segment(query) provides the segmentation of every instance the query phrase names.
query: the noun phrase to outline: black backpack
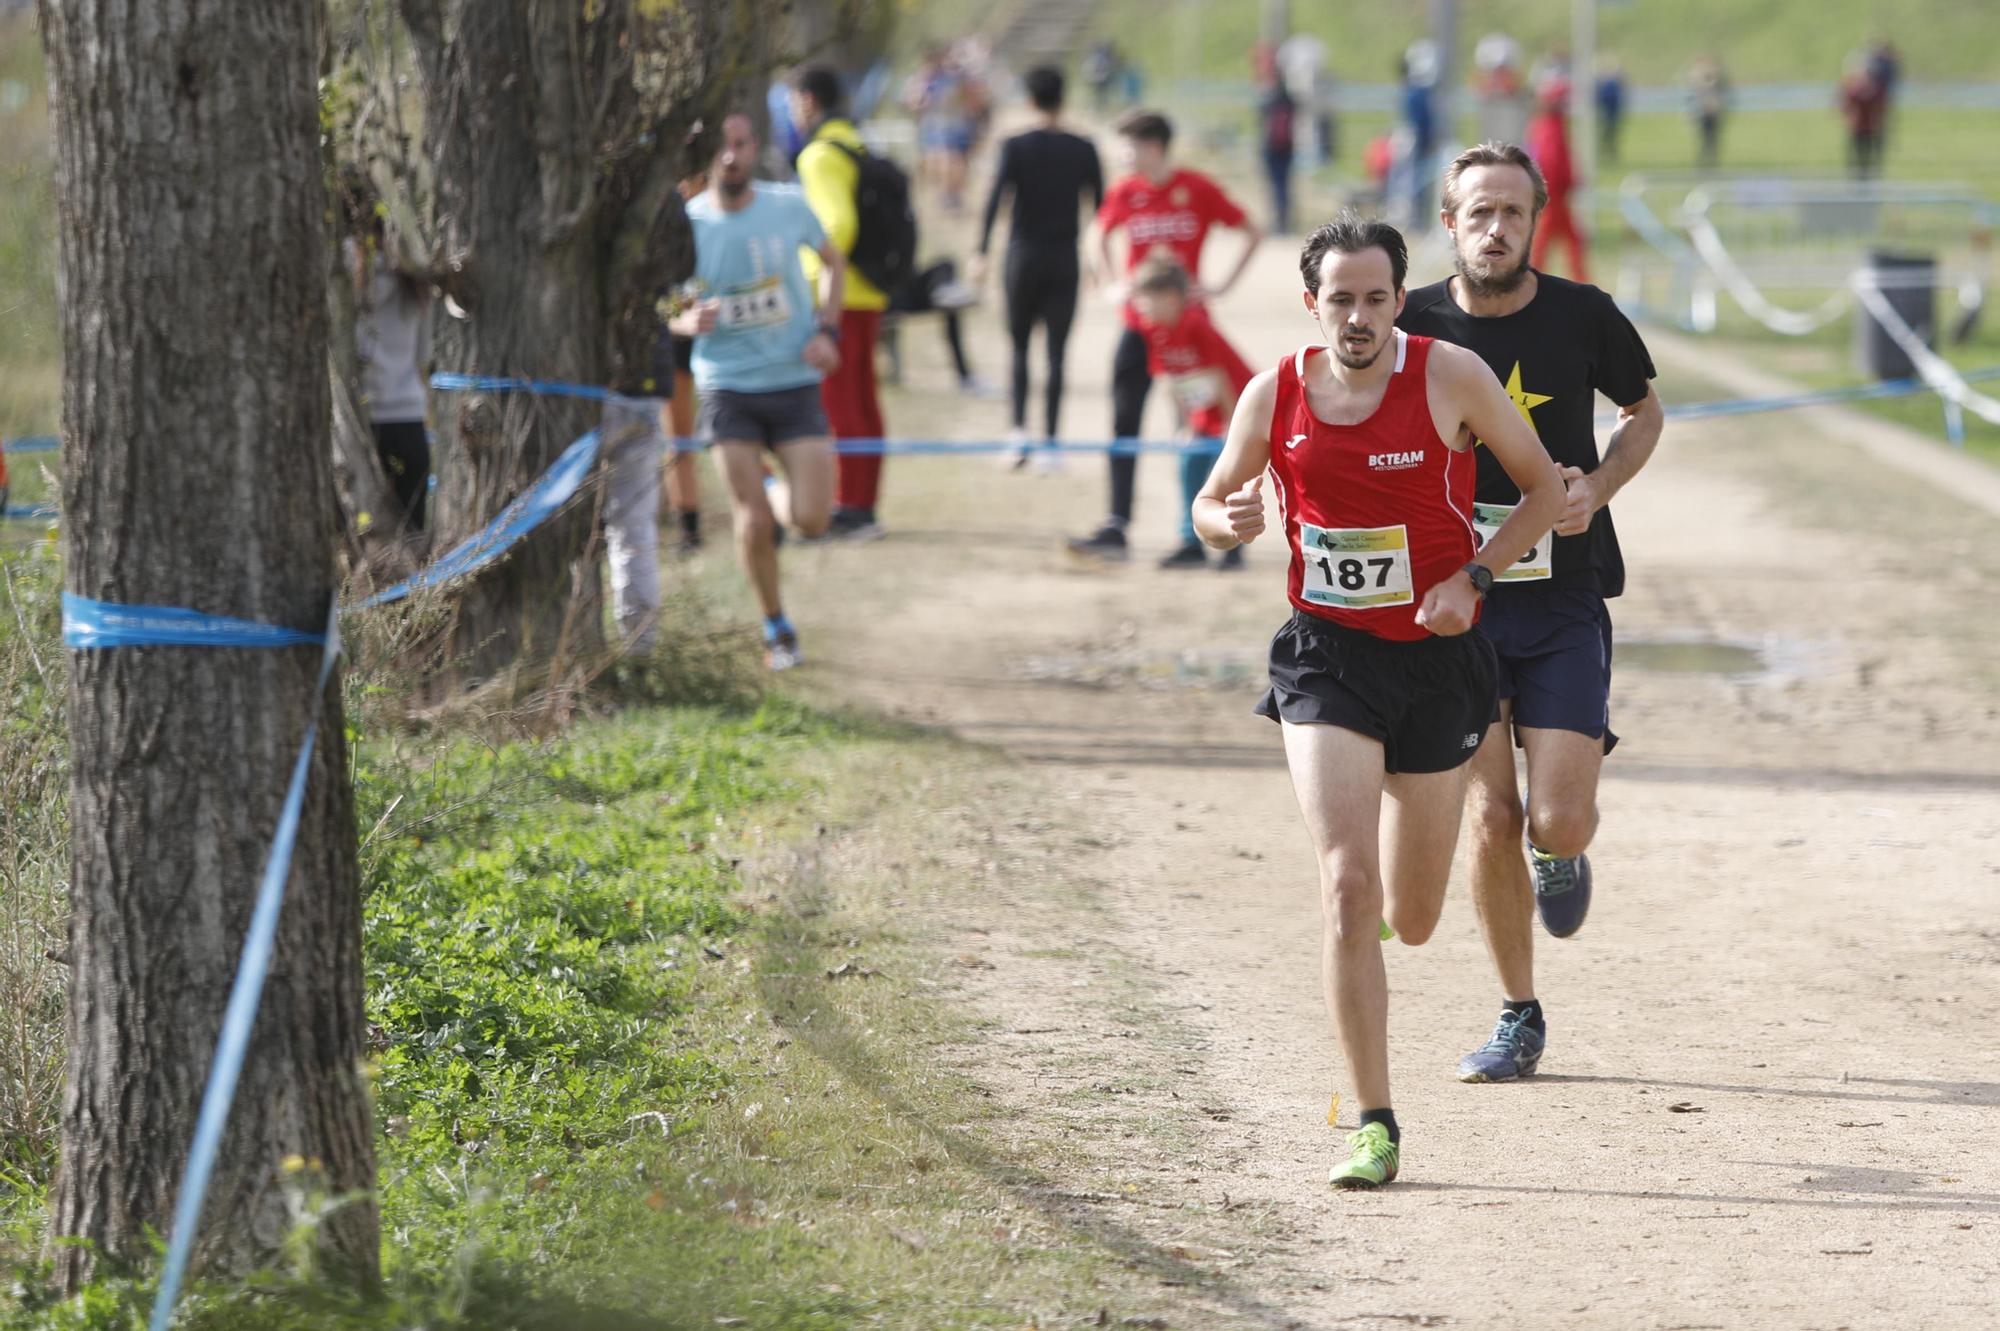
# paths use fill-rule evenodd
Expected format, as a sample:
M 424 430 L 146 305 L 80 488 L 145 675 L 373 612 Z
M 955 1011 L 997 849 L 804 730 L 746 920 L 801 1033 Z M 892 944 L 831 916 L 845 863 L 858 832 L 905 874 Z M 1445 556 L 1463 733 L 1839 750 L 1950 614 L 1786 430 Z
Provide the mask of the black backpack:
M 917 244 L 917 225 L 911 203 L 909 177 L 891 160 L 837 141 L 829 141 L 855 161 L 858 171 L 856 194 L 858 233 L 848 262 L 883 293 L 893 293 L 911 278 L 914 268 Z

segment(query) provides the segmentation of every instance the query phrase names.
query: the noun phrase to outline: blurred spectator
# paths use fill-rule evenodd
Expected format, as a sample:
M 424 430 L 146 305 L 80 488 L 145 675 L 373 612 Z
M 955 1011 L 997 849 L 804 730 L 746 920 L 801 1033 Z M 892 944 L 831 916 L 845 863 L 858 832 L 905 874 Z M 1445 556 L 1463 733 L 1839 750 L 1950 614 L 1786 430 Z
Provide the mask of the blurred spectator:
M 1524 74 L 1524 55 L 1520 46 L 1510 35 L 1494 31 L 1479 40 L 1474 50 L 1472 83 L 1477 111 L 1478 136 L 1481 141 L 1520 144 L 1524 139 L 1530 108 L 1530 101 Z
M 773 80 L 767 92 L 767 107 L 769 122 L 769 144 L 765 165 L 774 179 L 787 180 L 793 176 L 793 163 L 806 141 L 806 136 L 794 119 L 791 107 L 791 86 L 787 77 Z
M 1407 137 L 1402 158 L 1404 195 L 1409 207 L 1408 217 L 1411 230 L 1424 230 L 1434 223 L 1432 200 L 1432 161 L 1436 148 L 1436 131 L 1434 90 L 1441 66 L 1436 45 L 1427 39 L 1419 39 L 1408 47 L 1401 64 L 1401 109 Z
M 1334 90 L 1332 78 L 1326 67 L 1328 51 L 1324 41 L 1308 32 L 1298 32 L 1289 37 L 1277 48 L 1276 57 L 1281 77 L 1294 102 L 1299 123 L 1311 133 L 1307 147 L 1308 158 L 1316 166 L 1332 163 L 1337 157 L 1334 124 Z
M 1272 231 L 1287 234 L 1292 230 L 1291 181 L 1295 146 L 1296 106 L 1282 81 L 1273 76 L 1266 83 L 1259 106 L 1261 154 L 1271 194 L 1273 214 Z
M 1114 42 L 1105 39 L 1093 46 L 1083 62 L 1082 70 L 1085 81 L 1092 90 L 1094 107 L 1099 113 L 1107 110 L 1116 92 L 1123 68 L 1123 61 Z
M 1626 84 L 1620 63 L 1614 58 L 1606 58 L 1602 60 L 1594 91 L 1599 121 L 1599 143 L 1603 157 L 1608 163 L 1615 164 L 1619 161 L 1619 135 L 1626 102 Z
M 940 193 L 942 206 L 948 214 L 962 210 L 969 155 L 977 139 L 985 111 L 986 97 L 976 78 L 964 68 L 956 54 L 941 46 L 932 46 L 905 89 L 905 103 L 917 118 L 919 143 L 929 184 Z
M 1566 111 L 1570 88 L 1568 81 L 1557 79 L 1542 84 L 1538 93 L 1536 111 L 1528 126 L 1526 148 L 1540 169 L 1547 185 L 1548 201 L 1536 222 L 1530 258 L 1531 267 L 1546 272 L 1545 258 L 1551 245 L 1559 239 L 1568 247 L 1571 279 L 1580 282 L 1589 282 L 1585 235 L 1571 207 L 1571 196 L 1577 184 L 1567 133 Z
M 1887 92 L 1871 73 L 1871 61 L 1865 53 L 1857 51 L 1848 57 L 1839 88 L 1840 108 L 1848 136 L 1848 162 L 1851 174 L 1857 179 L 1867 179 L 1879 174 L 1882 159 L 1883 131 L 1887 108 Z
M 1900 58 L 1894 44 L 1885 37 L 1876 41 L 1870 49 L 1868 57 L 1868 72 L 1881 89 L 1883 106 L 1880 142 L 1885 147 L 1900 77 Z
M 1254 43 L 1251 49 L 1251 60 L 1253 80 L 1261 88 L 1278 77 L 1277 49 L 1275 45 L 1267 40 L 1260 39 Z
M 397 252 L 371 194 L 357 188 L 351 192 L 350 221 L 356 232 L 343 241 L 342 249 L 356 298 L 355 337 L 361 375 L 362 406 L 370 423 L 378 459 L 393 490 L 398 510 L 396 526 L 418 533 L 426 528 L 431 459 L 426 423 L 427 397 L 423 366 L 428 357 L 428 287 L 397 260 Z
M 1699 143 L 1697 165 L 1704 170 L 1715 170 L 1719 161 L 1719 141 L 1723 119 L 1728 107 L 1730 89 L 1726 73 L 1719 59 L 1712 54 L 1703 54 L 1696 59 L 1690 68 L 1687 80 L 1689 108 L 1696 125 Z

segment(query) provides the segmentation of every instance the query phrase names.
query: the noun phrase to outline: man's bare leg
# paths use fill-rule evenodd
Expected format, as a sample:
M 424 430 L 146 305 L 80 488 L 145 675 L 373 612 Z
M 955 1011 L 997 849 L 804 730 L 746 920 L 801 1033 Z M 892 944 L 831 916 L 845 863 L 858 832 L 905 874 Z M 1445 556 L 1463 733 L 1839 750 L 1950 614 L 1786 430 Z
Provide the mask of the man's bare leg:
M 1294 789 L 1316 854 L 1322 893 L 1323 927 L 1323 982 L 1329 1017 L 1343 1050 L 1358 1103 L 1363 1110 L 1390 1108 L 1386 1043 L 1387 989 L 1378 930 L 1384 904 L 1378 846 L 1384 779 L 1384 750 L 1380 742 L 1340 726 L 1285 724 L 1282 728 Z
M 1390 775 L 1386 778 L 1381 843 L 1386 906 L 1384 917 L 1401 941 L 1410 946 L 1422 945 L 1432 935 L 1441 914 L 1464 810 L 1468 776 L 1466 766 L 1444 772 Z
M 718 468 L 729 492 L 739 561 L 767 620 L 782 613 L 779 589 L 777 555 L 773 536 L 775 520 L 763 482 L 762 445 L 751 441 L 721 440 L 714 445 Z
M 1522 839 L 1525 825 L 1512 741 L 1511 701 L 1501 702 L 1501 720 L 1491 726 L 1471 762 L 1468 806 L 1472 828 L 1472 894 L 1475 910 L 1505 998 L 1511 1002 L 1533 999 L 1533 887 Z
M 1528 788 L 1528 836 L 1533 845 L 1550 855 L 1571 858 L 1585 853 L 1599 825 L 1597 794 L 1604 756 L 1603 740 L 1570 730 L 1524 727 L 1519 732 L 1527 760 Z
M 1546 1023 L 1534 990 L 1533 937 L 1537 903 L 1535 881 L 1522 834 L 1546 854 L 1569 858 L 1582 855 L 1597 827 L 1596 791 L 1603 760 L 1602 740 L 1571 731 L 1524 727 L 1519 731 L 1527 759 L 1529 795 L 1525 814 L 1518 790 L 1510 735 L 1511 705 L 1503 703 L 1503 720 L 1491 728 L 1474 762 L 1472 805 L 1475 837 L 1474 897 L 1484 935 L 1506 1000 L 1499 1025 L 1485 1046 L 1461 1059 L 1458 1072 L 1467 1081 L 1507 1081 L 1536 1070 L 1546 1041 Z
M 829 524 L 836 473 L 834 445 L 830 435 L 793 440 L 777 445 L 775 451 L 784 478 L 782 486 L 773 488 L 782 495 L 778 519 L 789 524 L 804 538 L 811 539 L 823 535 Z

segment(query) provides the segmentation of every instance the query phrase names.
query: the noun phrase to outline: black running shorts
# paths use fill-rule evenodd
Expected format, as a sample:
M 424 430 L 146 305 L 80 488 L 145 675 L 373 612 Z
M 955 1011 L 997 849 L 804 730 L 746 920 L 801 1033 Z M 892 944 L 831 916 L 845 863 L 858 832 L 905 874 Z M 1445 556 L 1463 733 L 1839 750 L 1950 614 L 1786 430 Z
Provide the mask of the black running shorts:
M 1296 724 L 1331 724 L 1366 735 L 1384 744 L 1386 769 L 1389 773 L 1426 773 L 1453 770 L 1472 758 L 1495 711 L 1496 665 L 1492 647 L 1477 630 L 1461 635 L 1397 643 L 1297 611 L 1273 638 L 1270 653 L 1270 688 L 1254 710 L 1272 720 Z
M 772 448 L 802 438 L 824 437 L 831 434 L 823 406 L 820 384 L 815 383 L 800 387 L 762 392 L 738 392 L 715 388 L 701 395 L 697 423 L 697 433 L 704 443 L 735 442 L 759 443 Z

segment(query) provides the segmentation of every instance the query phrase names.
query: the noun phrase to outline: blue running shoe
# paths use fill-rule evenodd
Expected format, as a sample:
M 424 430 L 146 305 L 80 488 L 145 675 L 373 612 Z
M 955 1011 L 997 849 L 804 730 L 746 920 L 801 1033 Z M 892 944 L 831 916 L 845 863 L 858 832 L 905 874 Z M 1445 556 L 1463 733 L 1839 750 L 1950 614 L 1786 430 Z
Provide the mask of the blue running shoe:
M 1458 1064 L 1457 1073 L 1460 1081 L 1470 1083 L 1506 1082 L 1535 1073 L 1546 1044 L 1545 1032 L 1534 1028 L 1519 1016 L 1504 1012 L 1492 1035 L 1484 1046 L 1464 1056 Z
M 1530 857 L 1535 879 L 1535 897 L 1538 913 L 1548 933 L 1555 938 L 1568 938 L 1580 929 L 1588 913 L 1592 894 L 1592 875 L 1587 855 L 1566 858 L 1548 855 L 1530 844 Z

